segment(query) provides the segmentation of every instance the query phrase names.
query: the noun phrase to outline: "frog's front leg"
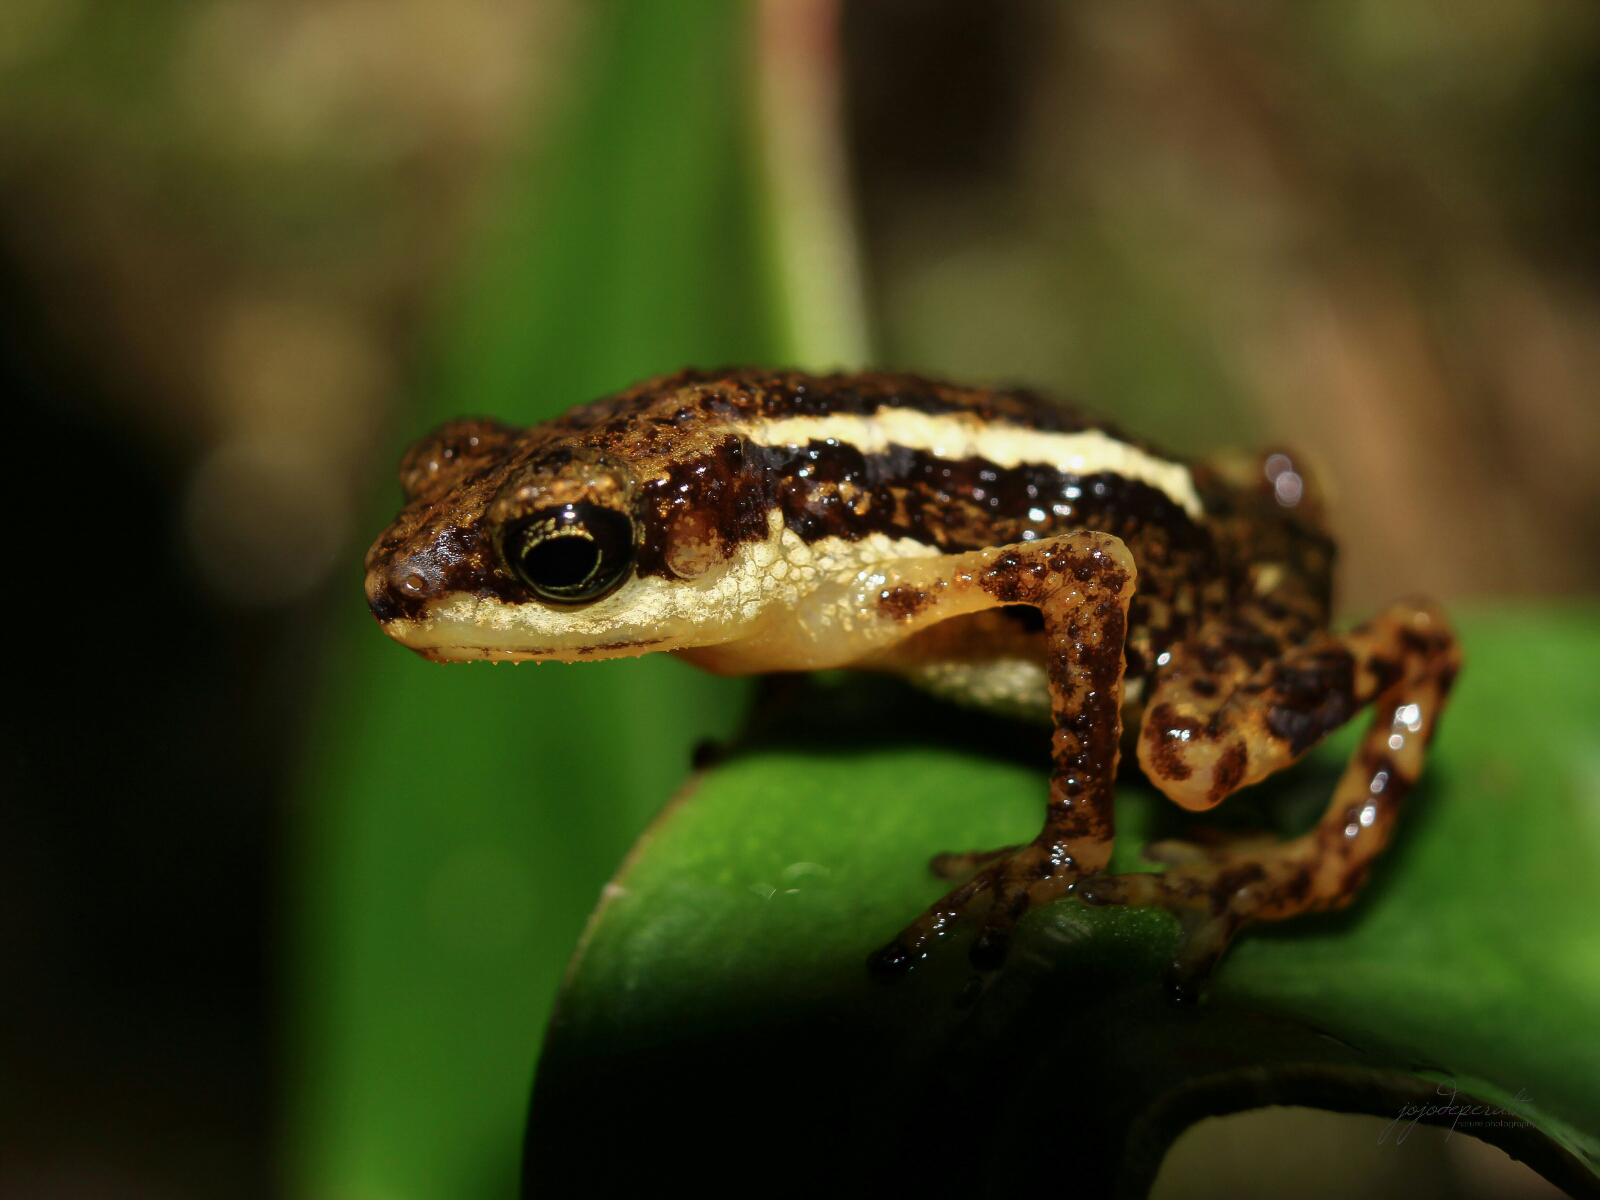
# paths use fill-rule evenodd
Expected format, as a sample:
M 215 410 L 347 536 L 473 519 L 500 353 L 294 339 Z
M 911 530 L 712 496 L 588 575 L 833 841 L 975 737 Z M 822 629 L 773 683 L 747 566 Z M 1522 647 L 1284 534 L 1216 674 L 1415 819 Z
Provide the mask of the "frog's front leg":
M 1127 615 L 1137 579 L 1134 558 L 1120 539 L 1105 533 L 1078 531 L 1029 543 L 959 553 L 881 561 L 815 586 L 744 639 L 676 652 L 703 667 L 727 674 L 851 666 L 917 676 L 934 660 L 962 652 L 961 640 L 976 636 L 982 652 L 1043 658 L 1054 727 L 1047 817 L 1040 835 L 1026 845 L 978 855 L 948 856 L 948 870 L 982 867 L 975 876 L 946 896 L 872 957 L 874 972 L 889 977 L 906 970 L 954 921 L 983 906 L 983 923 L 973 947 L 974 960 L 989 966 L 1002 958 L 1011 927 L 1025 910 L 1062 894 L 1109 861 L 1113 836 L 1113 797 L 1119 750 Z M 1016 605 L 1033 606 L 1042 616 L 1043 634 L 1008 643 L 1003 622 L 988 622 L 990 610 Z M 972 618 L 963 628 L 955 618 Z
M 1442 613 L 1428 604 L 1402 602 L 1343 638 L 1321 633 L 1269 662 L 1238 688 L 1216 697 L 1204 722 L 1193 712 L 1192 681 L 1184 671 L 1162 677 L 1150 699 L 1140 736 L 1140 759 L 1149 777 L 1170 796 L 1190 809 L 1208 808 L 1236 789 L 1293 762 L 1320 739 L 1370 702 L 1376 707 L 1372 724 L 1350 761 L 1320 822 L 1309 833 L 1288 841 L 1214 848 L 1171 842 L 1148 847 L 1146 856 L 1169 863 L 1165 873 L 1103 876 L 1085 883 L 1079 892 L 1087 902 L 1162 906 L 1178 916 L 1186 932 L 1173 967 L 1179 993 L 1192 992 L 1243 924 L 1345 906 L 1352 899 L 1393 830 L 1401 802 L 1421 772 L 1424 755 L 1460 664 L 1460 649 Z
M 902 614 L 903 638 L 857 663 L 874 669 L 907 670 L 922 665 L 917 632 L 937 622 L 996 606 L 1028 605 L 1043 615 L 1045 659 L 1054 726 L 1049 797 L 1044 827 L 1032 843 L 984 855 L 962 856 L 962 866 L 982 866 L 975 876 L 940 900 L 872 957 L 872 969 L 881 976 L 896 976 L 925 954 L 930 943 L 970 910 L 983 907 L 983 921 L 970 954 L 979 965 L 994 966 L 1003 958 L 1012 926 L 1026 910 L 1066 893 L 1081 877 L 1104 869 L 1110 857 L 1114 831 L 1113 800 L 1119 750 L 1127 612 L 1137 577 L 1132 555 L 1117 537 L 1099 533 L 1079 532 L 1033 543 L 901 563 L 883 571 L 880 602 Z

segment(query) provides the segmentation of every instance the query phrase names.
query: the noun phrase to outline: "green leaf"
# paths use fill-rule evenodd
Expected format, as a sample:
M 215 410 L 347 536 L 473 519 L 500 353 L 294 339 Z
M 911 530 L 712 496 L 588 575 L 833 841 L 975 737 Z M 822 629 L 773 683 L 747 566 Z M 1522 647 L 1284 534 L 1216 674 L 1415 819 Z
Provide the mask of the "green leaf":
M 1006 969 L 985 986 L 967 964 L 959 934 L 896 986 L 871 983 L 864 958 L 945 887 L 925 872 L 932 853 L 1013 843 L 1036 833 L 1044 792 L 1044 744 L 1031 733 L 933 705 L 871 680 L 798 686 L 769 706 L 736 755 L 692 782 L 638 843 L 592 918 L 556 1006 L 537 1080 L 524 1172 L 538 1194 L 561 1194 L 599 1169 L 618 1194 L 681 1171 L 745 1180 L 751 1194 L 839 1180 L 896 1193 L 1143 1192 L 1171 1138 L 1198 1117 L 1277 1101 L 1396 1116 L 1404 1103 L 1434 1103 L 1445 1078 L 1469 1095 L 1518 1107 L 1532 1125 L 1480 1132 L 1579 1195 L 1600 1190 L 1600 613 L 1505 611 L 1463 621 L 1468 664 L 1393 847 L 1352 909 L 1248 931 L 1225 961 L 1204 1004 L 1176 1008 L 1158 987 L 1177 934 L 1165 913 L 1058 902 L 1025 918 Z M 1354 741 L 1355 728 L 1283 776 L 1228 804 L 1289 830 L 1313 820 Z M 1138 844 L 1185 818 L 1133 775 L 1119 789 L 1119 869 L 1132 869 Z

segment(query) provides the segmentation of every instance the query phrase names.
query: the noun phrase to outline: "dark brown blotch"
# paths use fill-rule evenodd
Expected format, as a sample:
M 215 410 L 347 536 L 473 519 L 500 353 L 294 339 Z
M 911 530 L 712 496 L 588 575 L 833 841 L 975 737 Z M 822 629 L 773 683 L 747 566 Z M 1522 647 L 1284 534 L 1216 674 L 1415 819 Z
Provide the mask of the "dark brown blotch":
M 1344 647 L 1334 647 L 1301 661 L 1282 665 L 1274 676 L 1272 701 L 1267 709 L 1265 724 L 1271 735 L 1287 743 L 1290 754 L 1297 757 L 1348 720 L 1357 707 L 1355 689 L 1355 659 Z
M 1274 898 L 1282 898 L 1291 902 L 1297 907 L 1302 906 L 1310 892 L 1313 879 L 1312 871 L 1309 866 L 1302 866 L 1297 869 L 1274 890 Z
M 642 525 L 636 568 L 639 575 L 691 578 L 732 555 L 741 544 L 764 540 L 768 536 L 769 480 L 763 460 L 741 439 L 730 435 L 696 454 L 670 464 L 658 477 L 640 483 L 636 514 Z
M 900 585 L 881 590 L 877 602 L 879 613 L 893 620 L 909 621 L 927 608 L 933 601 L 932 595 L 925 590 L 905 585 Z
M 1199 720 L 1181 715 L 1170 704 L 1157 704 L 1150 710 L 1144 720 L 1143 735 L 1147 745 L 1147 759 L 1160 778 L 1176 782 L 1184 781 L 1191 777 L 1192 771 L 1182 751 L 1188 741 L 1200 735 L 1203 727 Z M 1184 733 L 1190 734 L 1188 740 L 1183 737 Z
M 1213 917 L 1228 914 L 1235 896 L 1243 889 L 1260 882 L 1267 877 L 1266 867 L 1261 862 L 1250 859 L 1242 859 L 1218 872 L 1215 878 L 1205 890 Z
M 1245 775 L 1248 765 L 1248 751 L 1242 742 L 1234 741 L 1224 748 L 1213 768 L 1212 782 L 1207 799 L 1213 806 L 1236 790 Z

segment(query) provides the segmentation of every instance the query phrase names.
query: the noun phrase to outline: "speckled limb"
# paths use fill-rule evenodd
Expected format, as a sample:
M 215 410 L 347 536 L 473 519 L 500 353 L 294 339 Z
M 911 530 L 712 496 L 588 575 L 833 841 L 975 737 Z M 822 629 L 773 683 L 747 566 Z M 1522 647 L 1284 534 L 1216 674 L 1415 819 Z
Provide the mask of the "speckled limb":
M 1209 770 L 1212 781 L 1204 795 L 1213 803 L 1228 791 L 1295 758 L 1366 703 L 1376 706 L 1373 722 L 1346 769 L 1321 820 L 1309 833 L 1286 842 L 1211 848 L 1182 843 L 1159 843 L 1146 849 L 1147 857 L 1170 864 L 1164 873 L 1104 876 L 1082 882 L 1077 891 L 1088 903 L 1160 906 L 1176 914 L 1186 933 L 1172 968 L 1179 993 L 1190 992 L 1215 964 L 1236 932 L 1246 923 L 1341 907 L 1351 901 L 1392 833 L 1403 799 L 1422 771 L 1425 752 L 1460 664 L 1459 647 L 1442 613 L 1430 604 L 1400 602 L 1344 638 L 1321 634 L 1267 666 L 1217 710 L 1230 715 L 1222 724 L 1247 733 L 1227 744 L 1249 746 L 1250 767 L 1224 790 L 1217 785 L 1216 756 L 1196 755 L 1196 771 Z M 1146 733 L 1160 706 L 1155 697 L 1146 718 Z
M 1356 677 L 1356 659 L 1343 640 L 1324 631 L 1322 616 L 1304 596 L 1298 604 L 1282 603 L 1277 595 L 1206 623 L 1193 637 L 1171 648 L 1152 683 L 1136 743 L 1141 770 L 1174 802 L 1193 811 L 1207 810 L 1241 787 L 1260 781 L 1291 763 L 1373 697 L 1378 680 Z
M 1021 848 L 1015 844 L 989 850 L 962 852 L 945 852 L 937 855 L 929 862 L 929 869 L 936 877 L 951 880 L 965 880 L 975 871 L 1011 854 Z
M 891 978 L 908 968 L 952 922 L 984 904 L 982 923 L 970 953 L 979 965 L 999 965 L 1015 921 L 1028 909 L 1066 893 L 1082 877 L 1104 869 L 1109 860 L 1114 832 L 1113 799 L 1119 750 L 1127 608 L 1133 594 L 1136 574 L 1132 557 L 1120 540 L 1105 534 L 1081 532 L 1034 543 L 950 558 L 958 578 L 970 574 L 969 558 L 983 562 L 972 578 L 994 604 L 1032 606 L 1042 613 L 1054 728 L 1052 743 L 1053 766 L 1045 826 L 1026 846 L 987 855 L 950 856 L 952 864 L 985 865 L 973 878 L 944 897 L 872 957 L 874 973 Z M 871 665 L 893 668 L 895 655 L 889 653 Z M 903 650 L 915 659 L 916 646 Z

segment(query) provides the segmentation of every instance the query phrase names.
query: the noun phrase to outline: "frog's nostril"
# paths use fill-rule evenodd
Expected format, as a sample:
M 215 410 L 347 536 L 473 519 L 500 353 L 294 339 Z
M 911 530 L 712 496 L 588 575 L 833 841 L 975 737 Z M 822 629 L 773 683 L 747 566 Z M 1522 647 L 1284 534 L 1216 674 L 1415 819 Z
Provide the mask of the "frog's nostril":
M 425 556 L 412 554 L 401 557 L 390 564 L 387 574 L 387 582 L 390 589 L 399 596 L 411 600 L 425 599 L 436 591 L 439 577 L 438 567 Z
M 396 617 L 416 617 L 423 606 L 438 590 L 438 570 L 432 564 L 416 555 L 403 555 L 368 574 L 367 588 L 369 604 L 378 620 L 386 622 Z

